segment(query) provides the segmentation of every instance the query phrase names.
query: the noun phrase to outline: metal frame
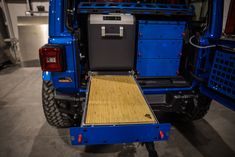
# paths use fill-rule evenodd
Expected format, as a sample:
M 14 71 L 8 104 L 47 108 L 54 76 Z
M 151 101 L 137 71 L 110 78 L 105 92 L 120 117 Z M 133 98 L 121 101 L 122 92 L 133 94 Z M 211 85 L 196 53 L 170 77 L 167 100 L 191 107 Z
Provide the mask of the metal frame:
M 167 4 L 147 3 L 122 3 L 114 2 L 116 3 L 102 2 L 81 2 L 78 7 L 78 13 L 122 13 L 141 14 L 147 14 L 172 15 L 176 15 L 181 16 L 179 15 L 188 16 L 192 16 L 194 11 L 193 8 L 191 8 L 185 5 L 171 4 Z
M 201 93 L 217 101 L 223 105 L 233 110 L 235 110 L 235 105 L 234 98 L 227 96 L 222 92 L 224 91 L 219 91 L 213 90 L 212 86 L 209 86 L 209 84 L 200 84 L 200 89 Z M 217 50 L 219 49 L 223 52 L 227 50 L 225 49 L 224 51 L 222 48 L 221 50 L 221 46 L 225 48 L 227 47 L 231 49 L 232 47 L 234 50 L 235 44 L 235 42 L 230 40 L 227 40 L 221 39 L 215 42 L 219 45 L 216 49 Z M 216 51 L 208 50 L 199 50 L 198 62 L 197 69 L 200 69 L 204 64 L 203 63 L 203 58 L 205 57 L 209 57 L 210 53 L 214 53 L 215 56 Z M 199 76 L 206 80 L 209 80 L 212 67 L 213 62 L 210 64 L 208 64 L 208 60 L 209 61 L 207 58 L 206 62 L 205 67 L 207 70 L 206 74 L 199 71 L 201 70 L 197 70 L 196 73 Z M 202 39 L 201 38 L 201 42 L 204 44 L 208 44 L 208 40 Z
M 91 82 L 91 77 L 93 76 L 90 76 L 89 81 L 87 86 L 86 95 L 85 103 L 83 107 L 83 113 L 81 123 L 81 127 L 85 126 L 85 120 L 87 112 L 87 107 L 89 98 L 89 94 Z
M 87 113 L 87 109 L 89 97 L 89 92 L 91 84 L 92 75 L 91 75 L 89 80 L 88 83 L 86 92 L 86 96 L 85 105 L 83 107 L 83 114 L 81 122 L 81 126 L 83 127 L 84 126 L 95 126 L 95 124 L 86 125 L 85 122 L 86 115 Z M 138 88 L 143 96 L 145 101 L 146 101 L 147 104 L 150 110 L 156 121 L 156 123 L 159 123 L 156 116 L 155 115 L 152 109 L 151 108 L 151 107 L 148 103 L 145 95 L 144 94 L 144 93 L 138 83 L 134 76 L 133 75 L 134 80 L 136 83 L 138 87 Z M 107 76 L 112 75 L 108 74 L 110 75 L 105 75 Z M 130 76 L 132 75 L 128 74 L 126 75 L 130 75 Z
M 226 97 L 223 95 L 204 86 L 202 86 L 201 85 L 200 90 L 202 93 L 203 94 L 217 101 L 225 106 L 230 109 L 234 111 L 235 111 L 235 105 L 234 100 L 231 99 Z

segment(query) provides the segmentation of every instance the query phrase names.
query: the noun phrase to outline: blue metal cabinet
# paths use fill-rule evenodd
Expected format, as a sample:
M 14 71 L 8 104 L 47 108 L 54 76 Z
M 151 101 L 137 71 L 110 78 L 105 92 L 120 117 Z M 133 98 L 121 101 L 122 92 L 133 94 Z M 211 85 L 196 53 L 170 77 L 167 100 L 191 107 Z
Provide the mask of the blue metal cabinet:
M 152 76 L 150 77 L 157 76 L 176 76 L 177 74 L 178 69 L 179 65 L 179 60 L 177 59 L 140 59 L 138 60 L 137 61 L 137 67 L 139 76 Z
M 169 58 L 173 59 L 173 58 L 177 59 L 180 58 L 182 47 L 183 41 L 181 40 L 163 40 L 165 41 L 159 40 L 139 40 L 138 45 L 138 57 L 141 58 L 162 58 L 160 59 L 166 58 L 164 59 Z
M 139 24 L 139 39 L 179 39 L 179 40 L 183 38 L 182 33 L 184 32 L 185 26 L 185 22 L 181 22 L 167 21 L 169 22 L 161 21 L 140 21 Z
M 167 21 L 145 21 L 141 20 L 143 21 L 139 21 L 139 32 L 137 58 L 137 70 L 140 77 L 153 76 L 151 77 L 166 76 L 176 76 L 178 72 L 179 65 L 183 42 L 183 33 L 185 29 L 185 22 Z

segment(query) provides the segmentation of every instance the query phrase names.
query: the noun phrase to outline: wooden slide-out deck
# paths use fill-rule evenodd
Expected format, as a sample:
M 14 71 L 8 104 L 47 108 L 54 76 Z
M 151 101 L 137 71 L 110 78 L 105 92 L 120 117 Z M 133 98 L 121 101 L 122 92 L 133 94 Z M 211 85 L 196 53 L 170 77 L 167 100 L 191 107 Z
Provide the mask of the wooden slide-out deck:
M 91 76 L 90 81 L 89 89 L 89 93 L 87 97 L 86 110 L 84 120 L 84 125 L 113 125 L 134 124 L 146 124 L 157 123 L 157 121 L 145 99 L 142 93 L 133 76 L 117 76 L 107 75 L 103 76 L 100 75 L 96 76 Z

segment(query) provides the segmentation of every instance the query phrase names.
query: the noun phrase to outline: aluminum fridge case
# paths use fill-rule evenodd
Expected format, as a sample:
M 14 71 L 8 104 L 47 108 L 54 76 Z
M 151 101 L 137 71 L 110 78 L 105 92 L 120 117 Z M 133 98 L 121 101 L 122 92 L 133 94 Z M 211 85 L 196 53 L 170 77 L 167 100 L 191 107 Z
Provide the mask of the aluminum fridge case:
M 88 22 L 88 33 L 89 65 L 91 71 L 121 71 L 132 70 L 134 69 L 135 49 L 135 19 L 133 15 L 127 14 L 90 14 Z

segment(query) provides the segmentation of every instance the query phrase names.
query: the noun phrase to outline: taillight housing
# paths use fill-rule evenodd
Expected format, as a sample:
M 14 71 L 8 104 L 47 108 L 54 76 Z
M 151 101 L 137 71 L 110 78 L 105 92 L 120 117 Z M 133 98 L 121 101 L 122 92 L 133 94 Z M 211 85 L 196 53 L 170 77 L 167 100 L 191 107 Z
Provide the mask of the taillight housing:
M 63 45 L 55 45 L 47 44 L 43 46 L 43 47 L 39 49 L 39 54 L 42 71 L 57 72 L 61 72 L 65 70 L 66 69 L 65 65 L 66 67 L 65 49 Z

